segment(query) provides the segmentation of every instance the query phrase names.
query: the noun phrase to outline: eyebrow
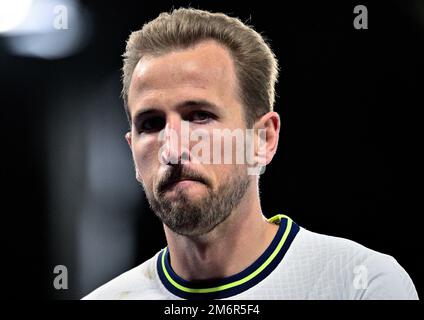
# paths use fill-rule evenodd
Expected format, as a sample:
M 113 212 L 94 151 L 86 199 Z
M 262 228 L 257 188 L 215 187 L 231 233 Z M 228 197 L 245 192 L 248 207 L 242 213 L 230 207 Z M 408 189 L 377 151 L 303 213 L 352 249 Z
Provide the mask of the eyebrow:
M 205 107 L 209 109 L 211 109 L 219 115 L 221 114 L 219 106 L 209 101 L 202 99 L 198 99 L 194 100 L 187 100 L 177 104 L 175 107 L 178 111 L 179 110 L 187 108 L 200 107 Z M 143 109 L 136 112 L 133 123 L 138 124 L 142 119 L 144 117 L 148 115 L 155 114 L 159 114 L 164 112 L 160 109 L 162 108 L 153 107 L 149 107 Z

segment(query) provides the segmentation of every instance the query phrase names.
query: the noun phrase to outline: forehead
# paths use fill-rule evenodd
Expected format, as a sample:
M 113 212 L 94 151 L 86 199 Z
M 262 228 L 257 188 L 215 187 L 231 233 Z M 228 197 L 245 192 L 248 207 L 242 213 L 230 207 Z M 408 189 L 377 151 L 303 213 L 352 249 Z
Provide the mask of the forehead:
M 128 95 L 128 102 L 130 109 L 134 109 L 133 105 L 138 105 L 143 104 L 143 100 L 148 98 L 152 100 L 166 97 L 171 100 L 182 98 L 192 99 L 195 98 L 212 99 L 216 98 L 225 99 L 232 99 L 236 98 L 236 75 L 233 60 L 228 50 L 221 45 L 214 41 L 204 41 L 192 47 L 168 53 L 157 57 L 151 56 L 143 57 L 138 63 L 133 73 Z

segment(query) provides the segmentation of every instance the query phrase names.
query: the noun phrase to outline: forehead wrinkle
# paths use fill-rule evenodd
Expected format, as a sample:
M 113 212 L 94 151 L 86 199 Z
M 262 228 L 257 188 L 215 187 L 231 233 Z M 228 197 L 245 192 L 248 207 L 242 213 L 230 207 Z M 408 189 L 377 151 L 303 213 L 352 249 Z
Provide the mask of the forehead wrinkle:
M 223 46 L 213 41 L 206 41 L 193 47 L 174 51 L 158 56 L 148 55 L 141 58 L 137 64 L 133 74 L 134 80 L 144 87 L 147 84 L 141 78 L 146 77 L 146 82 L 154 82 L 166 80 L 175 80 L 177 77 L 179 81 L 191 81 L 191 80 L 208 83 L 210 79 L 218 81 L 227 80 L 235 80 L 235 70 L 233 58 L 230 52 Z M 162 77 L 166 73 L 166 78 Z
M 225 90 L 225 88 L 218 88 L 215 86 L 210 86 L 204 81 L 196 81 L 192 79 L 182 83 L 172 83 L 168 85 L 151 85 L 139 86 L 138 90 L 134 90 L 128 105 L 135 106 L 138 111 L 145 108 L 145 107 L 154 106 L 158 109 L 161 109 L 163 105 L 170 105 L 169 100 L 171 100 L 173 105 L 178 103 L 183 100 L 203 100 L 216 101 L 215 104 L 222 104 L 221 97 L 222 97 L 221 90 Z
M 170 72 L 163 72 L 163 70 L 149 74 L 138 72 L 134 78 L 133 82 L 134 88 L 137 93 L 140 93 L 152 90 L 162 90 L 189 87 L 204 89 L 213 88 L 213 80 L 219 81 L 223 79 L 213 75 L 213 72 L 208 72 L 207 75 L 204 71 L 192 70 L 188 70 L 185 67 L 185 70 L 174 70 Z
M 173 90 L 189 88 L 196 88 L 207 91 L 209 90 L 220 96 L 228 95 L 229 91 L 233 91 L 238 101 L 237 80 L 233 58 L 228 50 L 220 45 L 208 42 L 192 48 L 170 52 L 162 56 L 144 56 L 138 63 L 133 74 L 129 90 L 128 101 L 128 105 L 133 105 L 133 101 L 140 105 L 139 101 L 142 96 L 156 92 L 164 91 L 163 94 L 166 95 L 166 90 Z

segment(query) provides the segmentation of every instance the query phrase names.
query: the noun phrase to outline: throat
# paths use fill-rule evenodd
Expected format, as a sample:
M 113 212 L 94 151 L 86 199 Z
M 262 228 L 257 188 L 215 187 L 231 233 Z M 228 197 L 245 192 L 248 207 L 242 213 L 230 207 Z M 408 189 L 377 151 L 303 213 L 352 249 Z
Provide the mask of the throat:
M 267 222 L 261 229 L 241 234 L 237 231 L 233 230 L 228 230 L 225 232 L 217 232 L 208 235 L 208 241 L 195 241 L 191 243 L 186 243 L 185 249 L 174 254 L 172 248 L 170 248 L 170 259 L 171 265 L 175 272 L 182 278 L 188 281 L 200 281 L 226 278 L 241 272 L 247 268 L 252 264 L 265 252 L 275 236 L 279 226 Z

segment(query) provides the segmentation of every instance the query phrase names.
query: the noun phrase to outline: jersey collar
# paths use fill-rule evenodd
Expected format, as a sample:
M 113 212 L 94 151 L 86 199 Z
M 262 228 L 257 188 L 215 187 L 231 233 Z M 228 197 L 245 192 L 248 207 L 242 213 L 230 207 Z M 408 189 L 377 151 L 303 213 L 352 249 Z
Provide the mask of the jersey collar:
M 170 292 L 179 297 L 186 299 L 218 299 L 227 298 L 245 291 L 254 286 L 267 277 L 277 266 L 283 258 L 299 230 L 299 226 L 288 217 L 284 215 L 277 215 L 267 220 L 270 222 L 279 224 L 279 228 L 274 238 L 271 243 L 265 251 L 257 260 L 244 270 L 232 276 L 217 280 L 209 281 L 187 281 L 177 275 L 171 268 L 169 251 L 167 247 L 159 253 L 157 261 L 157 268 L 160 279 L 162 283 Z

